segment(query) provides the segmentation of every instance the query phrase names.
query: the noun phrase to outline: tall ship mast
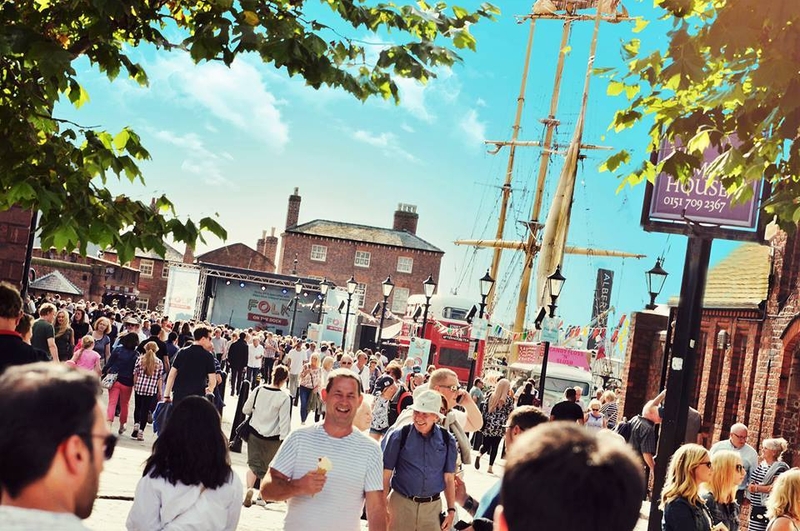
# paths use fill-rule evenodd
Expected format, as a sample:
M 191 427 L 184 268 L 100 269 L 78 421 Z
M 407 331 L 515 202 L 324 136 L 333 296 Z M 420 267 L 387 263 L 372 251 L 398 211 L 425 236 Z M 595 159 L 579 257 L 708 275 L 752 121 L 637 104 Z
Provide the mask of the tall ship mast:
M 524 332 L 534 261 L 538 256 L 535 298 L 537 307 L 545 305 L 547 278 L 562 264 L 564 253 L 625 258 L 643 258 L 644 255 L 619 251 L 582 248 L 566 245 L 578 166 L 583 150 L 610 148 L 583 143 L 584 126 L 591 78 L 601 23 L 616 23 L 632 20 L 619 0 L 537 0 L 528 15 L 518 17 L 521 22 L 529 22 L 529 31 L 523 67 L 522 81 L 518 98 L 511 140 L 505 141 L 487 140 L 487 144 L 495 147 L 489 152 L 496 155 L 506 146 L 509 150 L 495 240 L 457 240 L 457 245 L 493 248 L 492 262 L 489 271 L 492 278 L 498 278 L 503 249 L 522 251 L 524 256 L 513 330 L 517 334 Z M 548 115 L 539 121 L 544 125 L 543 141 L 525 141 L 519 139 L 536 25 L 537 21 L 562 21 L 561 41 L 558 54 Z M 568 44 L 573 25 L 579 22 L 593 22 L 593 30 L 585 74 L 579 112 L 571 139 L 565 151 L 559 151 L 554 141 L 555 129 L 561 123 L 556 117 L 558 109 L 565 63 L 569 48 Z M 503 240 L 511 195 L 517 147 L 539 147 L 541 152 L 530 220 L 526 222 L 527 236 L 521 241 Z M 550 162 L 552 154 L 564 155 L 564 162 L 545 221 L 540 221 Z M 490 315 L 497 304 L 496 283 L 487 297 L 487 307 Z

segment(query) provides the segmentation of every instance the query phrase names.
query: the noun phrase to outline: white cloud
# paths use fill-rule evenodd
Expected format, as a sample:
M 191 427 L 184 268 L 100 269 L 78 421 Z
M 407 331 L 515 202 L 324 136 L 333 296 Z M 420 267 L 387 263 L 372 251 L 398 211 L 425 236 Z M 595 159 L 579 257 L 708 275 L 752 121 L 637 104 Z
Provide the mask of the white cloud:
M 249 133 L 276 151 L 281 151 L 289 141 L 289 129 L 282 117 L 279 107 L 281 103 L 267 88 L 263 75 L 243 57 L 239 57 L 229 68 L 218 62 L 194 64 L 186 54 L 175 53 L 166 58 L 160 58 L 149 68 L 151 85 L 160 94 L 167 94 L 180 103 L 197 108 L 197 113 L 209 113 L 214 117 Z
M 486 122 L 480 121 L 478 118 L 478 114 L 475 109 L 471 109 L 465 113 L 459 121 L 459 125 L 461 129 L 465 134 L 470 143 L 483 143 L 486 137 Z
M 175 146 L 183 151 L 185 157 L 181 164 L 181 170 L 202 177 L 204 183 L 211 186 L 224 186 L 236 188 L 231 181 L 224 176 L 222 159 L 229 161 L 233 160 L 232 156 L 226 152 L 219 155 L 208 149 L 199 136 L 194 133 L 181 135 L 168 131 L 161 130 L 154 133 L 155 138 L 163 142 Z
M 425 122 L 432 123 L 436 117 L 427 108 L 425 99 L 426 86 L 416 80 L 405 78 L 398 78 L 395 80 L 399 90 L 400 106 L 408 111 L 417 118 Z
M 401 129 L 409 133 L 413 133 L 412 134 L 416 132 L 414 128 L 408 124 L 406 123 L 402 123 L 400 127 L 401 127 Z
M 355 140 L 377 148 L 386 156 L 391 158 L 395 158 L 399 157 L 414 163 L 422 163 L 419 159 L 401 147 L 397 138 L 393 133 L 385 132 L 377 134 L 362 130 L 356 130 L 350 134 Z

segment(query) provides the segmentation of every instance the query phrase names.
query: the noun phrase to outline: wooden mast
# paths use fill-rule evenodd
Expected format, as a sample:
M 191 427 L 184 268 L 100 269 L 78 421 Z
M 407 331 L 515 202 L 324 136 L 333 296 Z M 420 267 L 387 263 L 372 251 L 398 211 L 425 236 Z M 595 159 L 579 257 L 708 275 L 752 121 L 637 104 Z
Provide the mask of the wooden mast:
M 510 147 L 505 180 L 502 189 L 502 197 L 496 236 L 498 240 L 503 238 L 508 205 L 510 197 L 516 148 L 516 142 L 519 136 L 521 117 L 524 106 L 529 68 L 535 28 L 535 20 L 531 18 L 523 69 L 521 85 L 517 103 L 515 119 L 512 132 L 512 139 Z M 491 277 L 497 279 L 498 277 L 502 248 L 495 247 L 490 272 Z M 486 299 L 487 313 L 491 314 L 493 310 L 495 301 L 495 283 L 491 288 Z
M 497 278 L 502 249 L 523 250 L 525 254 L 521 283 L 513 330 L 518 333 L 523 331 L 534 257 L 542 250 L 537 278 L 539 282 L 552 272 L 549 264 L 562 261 L 564 253 L 602 256 L 642 258 L 646 255 L 616 251 L 586 249 L 566 245 L 577 166 L 581 149 L 608 149 L 601 146 L 586 145 L 581 142 L 588 99 L 588 91 L 596 52 L 600 21 L 616 22 L 631 20 L 623 6 L 622 17 L 616 11 L 618 1 L 611 0 L 602 5 L 604 0 L 572 0 L 586 7 L 596 7 L 596 13 L 592 16 L 581 15 L 574 12 L 558 13 L 552 11 L 545 13 L 536 11 L 536 7 L 543 0 L 537 0 L 533 13 L 524 17 L 532 20 L 526 55 L 522 87 L 518 101 L 512 141 L 486 141 L 497 148 L 489 153 L 497 153 L 503 146 L 510 146 L 510 151 L 496 240 L 457 240 L 455 244 L 495 248 L 491 270 L 492 278 Z M 557 111 L 563 70 L 571 24 L 575 21 L 595 21 L 584 83 L 580 112 L 573 137 L 565 154 L 566 160 L 546 223 L 541 246 L 536 243 L 542 225 L 538 221 L 541 212 L 544 190 L 549 163 L 555 127 L 560 123 L 554 118 Z M 518 141 L 519 125 L 523 103 L 533 37 L 533 22 L 539 18 L 564 20 L 562 37 L 548 118 L 541 120 L 546 129 L 543 143 Z M 515 149 L 519 146 L 541 146 L 542 150 L 528 237 L 524 242 L 502 240 L 506 220 L 508 199 L 510 195 Z M 569 0 L 556 0 L 558 9 L 563 9 L 569 4 Z M 494 286 L 489 299 L 490 309 L 495 305 Z M 540 297 L 545 295 L 540 287 L 536 289 Z

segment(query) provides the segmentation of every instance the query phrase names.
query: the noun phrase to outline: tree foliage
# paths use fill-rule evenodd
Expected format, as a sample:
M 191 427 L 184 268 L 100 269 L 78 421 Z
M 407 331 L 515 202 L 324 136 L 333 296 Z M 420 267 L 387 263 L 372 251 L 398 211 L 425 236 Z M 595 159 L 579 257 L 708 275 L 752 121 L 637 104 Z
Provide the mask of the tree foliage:
M 0 2 L 0 211 L 15 205 L 39 210 L 42 247 L 86 251 L 87 242 L 116 248 L 123 263 L 133 257 L 136 247 L 164 252 L 163 238 L 167 236 L 192 245 L 207 231 L 224 238 L 227 232 L 212 218 L 180 221 L 168 197 L 162 196 L 147 204 L 109 191 L 108 178 L 145 183 L 138 162 L 150 158 L 138 135 L 127 127 L 116 133 L 63 120 L 54 114 L 55 104 L 65 97 L 77 108 L 88 100 L 73 64 L 82 56 L 113 81 L 121 72 L 145 86 L 148 82 L 146 71 L 129 57 L 128 50 L 148 43 L 162 50 L 184 50 L 196 61 L 221 61 L 229 66 L 242 53 L 257 53 L 264 62 L 304 78 L 311 87 L 329 86 L 342 89 L 362 101 L 374 95 L 399 101 L 396 76 L 428 81 L 437 66 L 450 66 L 461 59 L 453 49 L 474 49 L 476 44 L 469 27 L 482 19 L 492 19 L 499 11 L 490 4 L 483 4 L 475 11 L 420 1 L 414 5 L 369 3 L 365 0 L 320 0 L 325 20 L 309 17 L 307 0 L 13 0 Z M 350 32 L 388 33 L 401 43 L 382 45 L 376 64 L 367 64 L 365 46 L 344 34 Z M 180 42 L 170 42 L 164 34 L 176 29 L 187 38 Z
M 635 39 L 624 45 L 623 52 L 629 71 L 609 85 L 609 95 L 627 95 L 627 107 L 617 112 L 611 127 L 618 131 L 646 121 L 650 126 L 650 151 L 656 151 L 663 139 L 677 147 L 673 155 L 657 163 L 639 160 L 637 169 L 622 175 L 622 186 L 638 184 L 663 172 L 682 180 L 687 179 L 694 169 L 702 166 L 704 151 L 710 146 L 718 150 L 719 156 L 705 168 L 706 177 L 720 181 L 734 198 L 746 199 L 752 194 L 748 183 L 765 178 L 771 186 L 771 195 L 764 207 L 766 213 L 776 215 L 782 227 L 792 229 L 800 219 L 800 44 L 800 10 L 795 0 L 655 0 L 673 22 L 666 49 L 644 55 L 639 52 L 639 41 Z M 612 171 L 629 158 L 625 151 L 610 157 L 605 166 Z

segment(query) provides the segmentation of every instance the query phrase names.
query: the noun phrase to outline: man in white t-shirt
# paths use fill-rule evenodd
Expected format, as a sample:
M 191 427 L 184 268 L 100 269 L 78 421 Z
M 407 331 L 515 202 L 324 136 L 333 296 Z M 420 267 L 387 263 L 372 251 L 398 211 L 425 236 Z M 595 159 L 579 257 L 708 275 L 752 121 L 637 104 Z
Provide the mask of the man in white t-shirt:
M 366 353 L 360 350 L 358 350 L 356 354 L 356 362 L 352 370 L 358 374 L 362 382 L 363 389 L 369 389 L 369 377 L 370 377 L 368 361 L 368 357 Z
M 287 501 L 287 510 L 284 525 L 284 531 L 357 531 L 361 530 L 360 517 L 365 500 L 369 531 L 385 531 L 387 520 L 386 499 L 383 494 L 383 457 L 377 442 L 353 428 L 353 422 L 357 411 L 363 400 L 356 375 L 347 369 L 332 370 L 322 395 L 327 413 L 323 424 L 318 424 L 293 431 L 283 443 L 271 464 L 269 472 L 262 482 L 261 495 L 264 500 Z
M 256 383 L 256 379 L 261 369 L 262 359 L 264 356 L 264 348 L 260 343 L 260 338 L 258 335 L 254 335 L 251 343 L 248 348 L 247 379 L 251 382 L 251 386 L 255 387 Z
M 284 362 L 289 366 L 289 391 L 293 401 L 296 405 L 298 393 L 299 379 L 300 374 L 302 371 L 303 365 L 308 359 L 306 350 L 300 348 L 300 341 L 294 343 L 293 347 L 287 354 L 284 359 Z

